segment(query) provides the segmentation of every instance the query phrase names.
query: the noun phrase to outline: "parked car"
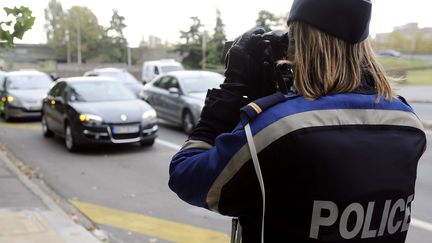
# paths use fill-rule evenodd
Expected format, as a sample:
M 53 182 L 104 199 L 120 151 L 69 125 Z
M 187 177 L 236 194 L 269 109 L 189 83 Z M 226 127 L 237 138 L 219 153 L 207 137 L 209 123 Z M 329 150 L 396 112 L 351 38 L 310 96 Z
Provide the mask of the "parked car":
M 137 143 L 148 146 L 154 143 L 158 129 L 155 110 L 148 104 L 144 101 L 137 98 L 133 93 L 120 83 L 113 79 L 105 77 L 77 77 L 73 78 L 60 79 L 56 83 L 49 91 L 46 97 L 43 101 L 42 114 L 42 128 L 44 137 L 50 137 L 56 134 L 65 138 L 65 146 L 69 151 L 73 151 L 81 146 L 91 144 L 114 144 Z
M 182 126 L 183 130 L 187 133 L 190 133 L 197 123 L 199 119 L 201 111 L 204 105 L 205 96 L 208 89 L 217 88 L 223 81 L 224 77 L 218 73 L 206 71 L 175 71 L 168 74 L 160 76 L 144 86 L 144 90 L 142 96 L 144 100 L 145 100 L 156 109 L 159 117 Z
M 37 71 L 14 71 L 7 73 L 0 89 L 0 95 L 3 105 L 1 109 L 1 113 L 7 122 L 15 118 L 37 118 L 41 116 L 42 100 L 53 80 L 45 73 Z
M 390 57 L 399 58 L 401 57 L 401 53 L 395 50 L 391 50 L 391 49 L 389 50 L 385 50 L 378 52 L 378 55 L 383 56 Z
M 84 74 L 84 76 L 95 76 L 108 77 L 113 78 L 121 82 L 129 89 L 138 97 L 143 88 L 143 85 L 131 74 L 126 70 L 117 68 L 99 68 L 101 69 L 96 69 L 89 71 Z
M 161 60 L 151 61 L 147 61 L 143 63 L 142 72 L 142 80 L 145 84 L 146 83 L 154 79 L 156 76 L 166 74 L 170 72 L 175 71 L 184 70 L 184 69 L 181 63 L 177 62 L 173 59 L 163 59 Z

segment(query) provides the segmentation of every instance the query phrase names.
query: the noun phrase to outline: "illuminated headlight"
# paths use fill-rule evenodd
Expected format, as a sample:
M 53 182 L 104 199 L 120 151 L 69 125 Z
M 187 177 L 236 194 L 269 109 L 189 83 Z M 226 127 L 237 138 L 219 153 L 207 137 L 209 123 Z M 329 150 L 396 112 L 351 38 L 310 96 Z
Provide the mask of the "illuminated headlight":
M 156 111 L 152 109 L 152 110 L 145 111 L 142 115 L 142 119 L 144 120 L 151 119 L 155 119 L 157 116 Z
M 79 119 L 82 123 L 86 123 L 101 124 L 103 120 L 100 116 L 95 115 L 91 114 L 80 114 Z
M 18 100 L 20 99 L 13 98 L 15 97 L 8 95 L 10 96 L 4 97 L 2 97 L 2 102 L 4 103 L 8 102 L 7 103 L 15 105 L 19 105 L 22 103 Z

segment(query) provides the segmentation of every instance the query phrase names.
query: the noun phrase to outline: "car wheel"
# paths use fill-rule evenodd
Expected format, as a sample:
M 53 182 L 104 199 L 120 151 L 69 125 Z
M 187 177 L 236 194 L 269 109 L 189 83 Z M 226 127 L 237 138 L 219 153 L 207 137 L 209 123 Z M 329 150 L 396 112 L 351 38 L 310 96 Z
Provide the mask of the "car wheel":
M 54 135 L 54 134 L 49 128 L 47 124 L 46 118 L 45 115 L 42 115 L 41 124 L 42 122 L 42 128 L 43 136 L 46 137 L 53 137 Z
M 189 134 L 193 131 L 194 125 L 194 123 L 192 115 L 190 111 L 189 110 L 185 110 L 182 117 L 182 126 L 185 133 Z
M 74 137 L 73 134 L 71 127 L 69 124 L 66 124 L 65 131 L 65 145 L 67 149 L 71 152 L 73 152 L 77 150 L 77 145 Z
M 150 139 L 152 140 L 148 140 L 140 141 L 140 145 L 143 146 L 152 146 L 154 144 L 155 140 L 156 139 Z

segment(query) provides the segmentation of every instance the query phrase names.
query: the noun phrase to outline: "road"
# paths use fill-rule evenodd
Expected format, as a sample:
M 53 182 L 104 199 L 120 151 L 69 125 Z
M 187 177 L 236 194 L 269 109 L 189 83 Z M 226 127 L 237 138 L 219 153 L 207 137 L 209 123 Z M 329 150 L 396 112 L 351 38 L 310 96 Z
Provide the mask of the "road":
M 86 149 L 77 154 L 67 152 L 60 138 L 46 139 L 42 137 L 39 121 L 30 121 L 7 123 L 0 121 L 0 143 L 19 159 L 42 174 L 45 181 L 52 189 L 82 210 L 92 219 L 100 224 L 103 230 L 109 233 L 112 242 L 207 242 L 227 242 L 230 231 L 230 218 L 221 216 L 208 211 L 191 206 L 181 201 L 167 188 L 168 172 L 168 165 L 171 157 L 187 137 L 174 127 L 162 123 L 157 143 L 152 148 L 143 148 L 136 145 L 100 147 Z M 416 220 L 410 229 L 407 243 L 429 243 L 432 238 L 432 173 L 432 150 L 430 145 L 418 167 L 416 198 L 414 202 L 413 216 Z M 432 141 L 432 135 L 429 131 L 427 140 Z M 430 107 L 422 108 L 428 113 Z

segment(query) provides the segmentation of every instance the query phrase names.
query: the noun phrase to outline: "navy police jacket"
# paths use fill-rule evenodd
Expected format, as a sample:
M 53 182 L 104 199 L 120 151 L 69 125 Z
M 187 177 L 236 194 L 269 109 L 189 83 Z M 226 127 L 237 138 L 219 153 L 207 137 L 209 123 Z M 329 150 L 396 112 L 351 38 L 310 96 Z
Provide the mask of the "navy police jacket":
M 266 191 L 265 242 L 404 242 L 410 221 L 411 206 L 414 199 L 414 191 L 418 161 L 426 147 L 426 139 L 422 124 L 409 105 L 398 99 L 376 103 L 376 95 L 350 93 L 325 96 L 312 101 L 300 96 L 277 98 L 270 107 L 263 107 L 258 101 L 242 109 L 247 116 L 232 132 L 219 135 L 213 145 L 197 140 L 189 140 L 173 158 L 170 167 L 169 187 L 185 202 L 226 215 L 239 217 L 243 232 L 243 242 L 260 242 L 262 200 L 260 189 L 245 136 L 244 123 L 249 121 L 258 154 Z

